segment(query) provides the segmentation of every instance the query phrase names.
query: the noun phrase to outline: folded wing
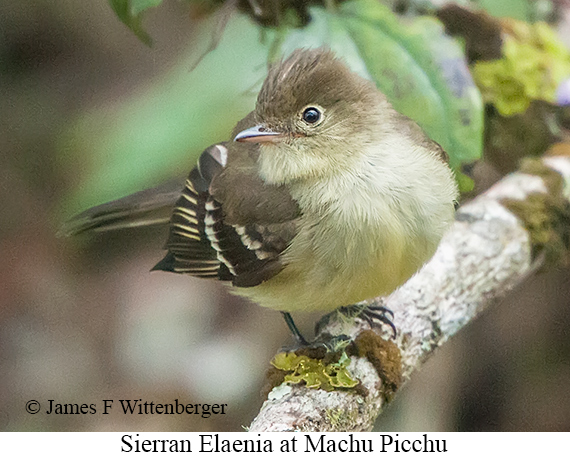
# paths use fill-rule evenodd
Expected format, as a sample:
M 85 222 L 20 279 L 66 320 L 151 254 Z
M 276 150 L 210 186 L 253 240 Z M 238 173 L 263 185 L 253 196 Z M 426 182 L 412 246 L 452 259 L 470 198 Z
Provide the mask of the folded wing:
M 283 268 L 282 254 L 295 235 L 299 213 L 297 205 L 283 187 L 265 185 L 255 172 L 254 159 L 256 146 L 233 143 L 221 143 L 206 149 L 200 158 L 198 166 L 190 173 L 181 195 L 175 205 L 170 221 L 170 232 L 166 247 L 168 253 L 153 269 L 230 281 L 237 287 L 252 287 L 274 276 Z

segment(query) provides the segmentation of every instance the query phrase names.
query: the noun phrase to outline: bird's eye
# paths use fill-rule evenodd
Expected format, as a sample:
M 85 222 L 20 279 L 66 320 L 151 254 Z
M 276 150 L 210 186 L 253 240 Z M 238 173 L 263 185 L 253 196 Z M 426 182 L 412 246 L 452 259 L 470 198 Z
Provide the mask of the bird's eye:
M 321 119 L 321 112 L 318 108 L 312 107 L 308 107 L 303 111 L 302 116 L 303 121 L 304 121 L 309 124 L 314 124 L 318 123 Z

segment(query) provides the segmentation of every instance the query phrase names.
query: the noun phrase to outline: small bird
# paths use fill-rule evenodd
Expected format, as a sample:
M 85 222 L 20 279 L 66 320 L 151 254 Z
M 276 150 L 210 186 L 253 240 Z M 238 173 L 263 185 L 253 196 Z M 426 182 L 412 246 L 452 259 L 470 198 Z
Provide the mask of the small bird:
M 67 232 L 167 222 L 164 211 L 177 198 L 168 222 L 170 229 L 165 256 L 153 269 L 231 282 L 233 292 L 246 297 L 260 305 L 282 311 L 297 340 L 305 342 L 294 326 L 289 313 L 297 311 L 330 311 L 392 292 L 414 274 L 434 253 L 444 233 L 453 221 L 457 187 L 445 153 L 439 145 L 428 138 L 417 124 L 397 112 L 373 83 L 354 73 L 327 48 L 297 50 L 280 63 L 271 67 L 258 96 L 255 109 L 236 125 L 229 141 L 213 145 L 206 149 L 184 183 L 143 191 L 126 198 L 89 210 L 69 222 Z

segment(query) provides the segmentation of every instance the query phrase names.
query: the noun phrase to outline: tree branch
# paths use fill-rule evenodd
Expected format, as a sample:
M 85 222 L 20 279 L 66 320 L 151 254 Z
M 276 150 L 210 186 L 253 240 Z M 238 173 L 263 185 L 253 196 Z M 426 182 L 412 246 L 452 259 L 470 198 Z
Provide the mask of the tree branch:
M 363 344 L 362 336 L 371 334 L 365 320 L 359 318 L 348 320 L 337 313 L 329 316 L 319 329 L 319 335 L 349 335 L 356 343 L 358 355 L 351 357 L 349 371 L 360 383 L 358 389 L 340 389 L 330 392 L 301 385 L 283 383 L 274 388 L 250 427 L 250 431 L 367 431 L 372 429 L 375 420 L 401 382 L 394 383 L 395 375 L 388 373 L 395 365 L 403 383 L 441 345 L 487 307 L 501 298 L 545 261 L 549 248 L 561 239 L 567 243 L 570 217 L 570 155 L 557 155 L 529 161 L 516 173 L 507 176 L 486 192 L 460 208 L 453 226 L 443 239 L 435 255 L 423 269 L 381 303 L 394 311 L 394 322 L 398 330 L 396 339 L 392 343 L 390 329 L 385 329 L 377 347 L 371 349 L 369 343 Z M 529 212 L 523 210 L 533 202 Z M 537 224 L 537 211 L 541 213 Z

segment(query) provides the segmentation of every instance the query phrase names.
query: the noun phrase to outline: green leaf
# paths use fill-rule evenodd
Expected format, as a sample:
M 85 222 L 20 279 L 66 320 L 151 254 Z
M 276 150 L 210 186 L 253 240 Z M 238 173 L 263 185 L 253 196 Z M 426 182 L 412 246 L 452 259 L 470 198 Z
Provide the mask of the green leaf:
M 110 5 L 122 22 L 130 28 L 141 41 L 150 46 L 152 42 L 152 40 L 142 27 L 142 20 L 143 14 L 147 9 L 158 6 L 162 3 L 162 0 L 109 0 Z
M 433 140 L 438 141 L 449 155 L 451 164 L 455 169 L 463 163 L 478 159 L 482 153 L 483 111 L 481 97 L 470 75 L 463 51 L 457 42 L 445 34 L 442 25 L 433 18 L 421 17 L 405 25 L 388 9 L 374 0 L 356 0 L 342 5 L 341 14 L 345 15 L 347 27 L 376 84 L 387 96 L 397 110 L 415 120 Z
M 353 71 L 368 79 L 372 78 L 363 59 L 362 59 L 357 45 L 352 38 L 345 24 L 345 18 L 335 12 L 331 12 L 321 8 L 310 8 L 311 21 L 306 27 L 290 30 L 280 46 L 279 54 L 282 56 L 287 56 L 296 49 L 301 48 L 314 48 L 325 46 L 331 49 L 349 65 Z
M 162 0 L 130 0 L 130 9 L 132 15 L 138 15 L 147 9 L 158 6 L 162 3 Z M 113 0 L 111 1 L 117 1 Z

